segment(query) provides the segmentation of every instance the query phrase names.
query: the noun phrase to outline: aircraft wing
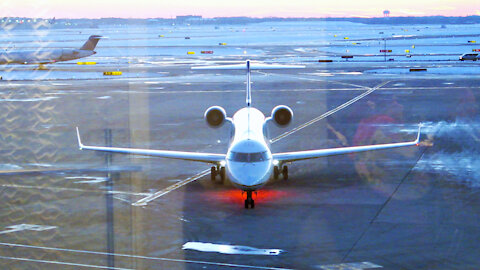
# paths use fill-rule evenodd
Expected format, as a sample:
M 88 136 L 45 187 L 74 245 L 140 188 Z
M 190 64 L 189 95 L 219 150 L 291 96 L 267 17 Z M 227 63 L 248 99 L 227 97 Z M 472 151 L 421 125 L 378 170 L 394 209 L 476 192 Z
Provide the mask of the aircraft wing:
M 385 144 L 371 145 L 362 146 L 346 147 L 325 149 L 313 150 L 290 152 L 278 153 L 272 154 L 274 160 L 281 162 L 289 162 L 301 160 L 311 159 L 329 156 L 361 152 L 377 150 L 394 148 L 410 146 L 418 145 L 420 140 L 420 131 L 421 127 L 419 127 L 417 137 L 415 141 L 407 142 Z
M 167 158 L 201 162 L 208 163 L 218 164 L 223 161 L 225 161 L 226 155 L 224 154 L 204 153 L 162 150 L 139 149 L 131 148 L 105 147 L 99 146 L 91 146 L 83 145 L 81 141 L 79 132 L 78 127 L 76 129 L 79 148 L 81 150 L 89 150 L 106 152 L 138 155 L 151 156 L 162 157 Z

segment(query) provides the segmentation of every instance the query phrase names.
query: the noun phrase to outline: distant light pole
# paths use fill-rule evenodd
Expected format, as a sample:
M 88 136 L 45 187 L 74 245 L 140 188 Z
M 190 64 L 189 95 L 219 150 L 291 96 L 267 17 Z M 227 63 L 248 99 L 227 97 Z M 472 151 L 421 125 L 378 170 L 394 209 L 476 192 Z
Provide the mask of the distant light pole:
M 383 49 L 384 53 L 384 62 L 388 61 L 386 59 L 387 48 L 386 50 L 386 38 L 384 35 L 384 51 Z M 384 10 L 383 13 L 384 18 L 388 19 L 390 15 L 390 11 L 388 10 Z
M 386 62 L 386 52 L 387 54 L 386 45 L 386 37 L 384 37 L 384 62 Z

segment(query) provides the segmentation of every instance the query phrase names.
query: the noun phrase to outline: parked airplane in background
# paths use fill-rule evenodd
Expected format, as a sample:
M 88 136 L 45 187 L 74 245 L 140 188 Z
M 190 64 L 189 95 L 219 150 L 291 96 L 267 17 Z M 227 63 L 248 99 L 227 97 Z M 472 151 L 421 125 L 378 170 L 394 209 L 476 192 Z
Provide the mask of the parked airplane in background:
M 9 64 L 13 63 L 20 64 L 38 64 L 40 69 L 45 68 L 43 64 L 57 63 L 55 62 L 67 61 L 81 58 L 89 56 L 97 53 L 94 50 L 101 36 L 97 35 L 91 35 L 84 45 L 78 49 L 40 49 L 32 51 L 20 50 L 14 50 L 2 52 L 0 54 L 0 64 Z
M 236 65 L 195 67 L 191 69 L 239 69 L 247 71 L 246 106 L 235 113 L 232 118 L 227 117 L 225 110 L 219 106 L 213 106 L 207 109 L 204 115 L 205 120 L 210 127 L 217 128 L 226 123 L 231 125 L 233 136 L 226 154 L 171 151 L 167 150 L 154 150 L 110 147 L 88 146 L 82 144 L 77 126 L 77 137 L 80 150 L 90 150 L 119 153 L 153 156 L 210 163 L 215 165 L 211 168 L 211 179 L 214 180 L 218 174 L 223 182 L 227 177 L 233 185 L 246 192 L 245 208 L 254 208 L 254 201 L 251 193 L 261 188 L 272 178 L 276 179 L 282 174 L 284 179 L 288 179 L 288 167 L 284 165 L 295 161 L 318 158 L 328 156 L 376 150 L 418 145 L 420 137 L 420 127 L 415 141 L 398 143 L 313 150 L 279 153 L 272 153 L 270 149 L 270 142 L 268 136 L 268 124 L 271 122 L 277 126 L 284 127 L 290 124 L 293 118 L 293 112 L 288 106 L 280 105 L 272 109 L 271 116 L 267 117 L 257 109 L 252 107 L 250 74 L 252 70 L 265 69 L 303 68 L 305 66 L 293 66 L 254 64 L 247 60 L 246 64 Z

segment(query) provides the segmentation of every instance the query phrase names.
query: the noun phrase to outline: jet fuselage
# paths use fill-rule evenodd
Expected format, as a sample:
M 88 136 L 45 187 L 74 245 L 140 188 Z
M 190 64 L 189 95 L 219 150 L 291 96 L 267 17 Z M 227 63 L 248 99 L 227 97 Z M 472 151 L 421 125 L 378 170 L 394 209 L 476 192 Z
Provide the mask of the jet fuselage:
M 35 51 L 21 51 L 17 50 L 7 51 L 0 54 L 0 64 L 46 64 L 72 60 L 90 56 L 97 53 L 94 51 L 89 50 L 71 49 L 40 49 Z
M 267 183 L 271 176 L 273 171 L 273 163 L 272 154 L 268 143 L 264 133 L 265 116 L 258 109 L 251 107 L 245 107 L 236 112 L 232 119 L 232 127 L 234 130 L 234 136 L 227 153 L 226 160 L 226 172 L 229 179 L 235 186 L 243 190 L 257 190 Z

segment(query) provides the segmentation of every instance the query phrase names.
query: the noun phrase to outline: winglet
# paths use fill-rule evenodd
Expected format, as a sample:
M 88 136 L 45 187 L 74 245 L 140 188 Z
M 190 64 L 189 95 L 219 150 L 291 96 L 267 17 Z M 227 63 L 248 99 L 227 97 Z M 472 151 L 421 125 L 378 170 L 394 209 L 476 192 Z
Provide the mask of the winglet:
M 78 127 L 76 127 L 77 136 L 78 144 L 79 149 L 82 150 L 83 146 L 83 143 L 82 145 L 81 140 Z
M 419 146 L 421 131 L 421 127 L 424 126 L 420 123 L 418 127 L 418 132 L 417 137 L 415 141 L 416 145 Z

